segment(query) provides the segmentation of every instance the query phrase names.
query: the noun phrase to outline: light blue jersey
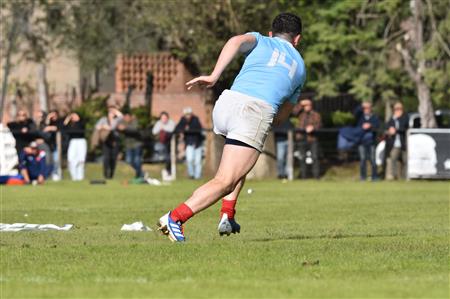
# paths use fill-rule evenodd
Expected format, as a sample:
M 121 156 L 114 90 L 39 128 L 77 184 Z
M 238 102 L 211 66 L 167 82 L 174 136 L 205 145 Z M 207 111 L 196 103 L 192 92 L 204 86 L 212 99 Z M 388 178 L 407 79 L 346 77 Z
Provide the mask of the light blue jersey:
M 306 78 L 306 71 L 303 59 L 299 53 L 290 42 L 278 37 L 266 37 L 256 32 L 246 33 L 251 34 L 256 38 L 256 46 L 248 53 L 244 63 L 239 73 L 230 89 L 265 101 L 271 105 L 277 113 L 280 106 L 287 100 L 296 104 Z

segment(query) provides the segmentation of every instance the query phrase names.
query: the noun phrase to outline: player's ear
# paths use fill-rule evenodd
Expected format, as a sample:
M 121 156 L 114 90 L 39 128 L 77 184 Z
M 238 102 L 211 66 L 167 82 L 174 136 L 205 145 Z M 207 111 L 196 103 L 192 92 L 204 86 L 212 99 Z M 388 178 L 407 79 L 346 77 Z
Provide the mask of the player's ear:
M 300 43 L 301 39 L 301 35 L 300 34 L 295 37 L 293 42 L 294 46 L 296 46 Z
M 268 35 L 270 36 L 268 37 L 273 37 L 273 32 L 271 31 L 269 31 Z

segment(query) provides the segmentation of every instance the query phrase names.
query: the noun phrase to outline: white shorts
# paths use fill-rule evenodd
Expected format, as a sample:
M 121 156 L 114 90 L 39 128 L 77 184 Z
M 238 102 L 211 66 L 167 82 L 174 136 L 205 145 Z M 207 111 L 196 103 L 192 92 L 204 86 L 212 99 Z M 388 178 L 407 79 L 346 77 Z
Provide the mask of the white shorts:
M 260 99 L 243 94 L 239 92 L 228 90 L 224 90 L 215 105 L 213 112 L 213 116 L 214 132 L 227 138 L 237 140 L 246 144 L 262 152 L 265 140 L 271 127 L 275 113 L 271 105 Z

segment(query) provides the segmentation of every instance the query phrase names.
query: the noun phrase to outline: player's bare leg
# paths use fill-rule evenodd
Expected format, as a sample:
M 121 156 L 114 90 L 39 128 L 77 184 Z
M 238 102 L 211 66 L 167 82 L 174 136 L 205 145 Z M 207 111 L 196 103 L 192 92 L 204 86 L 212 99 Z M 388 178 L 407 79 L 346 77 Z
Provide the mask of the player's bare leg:
M 248 147 L 225 144 L 219 168 L 214 178 L 196 190 L 193 194 L 185 203 L 195 214 L 207 208 L 225 196 L 239 193 L 243 185 L 245 177 L 255 164 L 260 154 L 256 149 Z
M 245 183 L 245 178 L 246 177 L 242 178 L 236 186 L 234 190 L 229 194 L 222 198 L 225 200 L 231 201 L 232 200 L 237 200 L 238 197 Z
M 181 204 L 175 209 L 160 218 L 158 225 L 161 232 L 169 236 L 170 240 L 180 242 L 185 241 L 182 224 L 195 214 L 207 208 L 225 196 L 236 191 L 236 195 L 243 184 L 243 180 L 247 174 L 254 166 L 259 156 L 260 152 L 253 148 L 235 145 L 225 144 L 219 168 L 214 178 L 197 189 L 187 201 Z
M 240 233 L 241 226 L 236 222 L 235 217 L 236 209 L 235 209 L 239 195 L 245 183 L 245 177 L 240 180 L 233 192 L 232 192 L 224 197 L 222 200 L 222 204 L 220 214 L 220 218 L 218 228 L 219 235 L 229 235 L 231 234 Z

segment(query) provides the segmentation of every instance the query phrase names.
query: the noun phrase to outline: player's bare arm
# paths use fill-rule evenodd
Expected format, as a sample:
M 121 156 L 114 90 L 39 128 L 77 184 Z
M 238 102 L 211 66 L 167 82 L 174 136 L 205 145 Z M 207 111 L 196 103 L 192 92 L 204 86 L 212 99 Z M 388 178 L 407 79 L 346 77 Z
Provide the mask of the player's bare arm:
M 245 35 L 240 35 L 230 38 L 224 46 L 220 54 L 214 69 L 210 75 L 206 76 L 200 76 L 186 83 L 189 91 L 194 85 L 200 85 L 205 86 L 208 88 L 213 87 L 225 69 L 238 53 L 244 53 L 249 51 L 255 46 L 256 42 L 256 38 L 252 35 L 244 34 Z

